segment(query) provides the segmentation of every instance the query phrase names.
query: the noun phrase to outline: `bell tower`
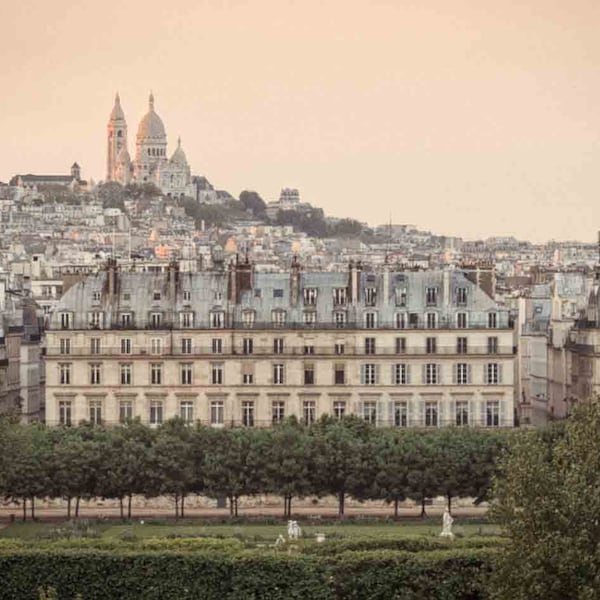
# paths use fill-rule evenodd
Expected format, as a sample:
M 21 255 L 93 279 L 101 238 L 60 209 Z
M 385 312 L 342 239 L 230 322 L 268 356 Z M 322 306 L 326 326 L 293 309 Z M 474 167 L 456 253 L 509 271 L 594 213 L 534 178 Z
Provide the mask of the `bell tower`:
M 123 148 L 127 149 L 127 126 L 124 114 L 120 104 L 120 98 L 118 92 L 115 97 L 114 105 L 110 115 L 107 127 L 107 140 L 108 144 L 107 153 L 107 170 L 106 181 L 114 181 L 118 180 L 116 176 L 117 166 L 117 158 L 121 149 Z

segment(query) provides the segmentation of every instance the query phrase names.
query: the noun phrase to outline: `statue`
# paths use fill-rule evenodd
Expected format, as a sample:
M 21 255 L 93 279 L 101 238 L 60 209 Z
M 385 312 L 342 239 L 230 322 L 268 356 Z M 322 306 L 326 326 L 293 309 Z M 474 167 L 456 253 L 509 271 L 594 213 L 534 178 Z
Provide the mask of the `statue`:
M 275 547 L 280 546 L 286 543 L 286 541 L 283 535 L 280 534 L 276 540 L 275 543 Z
M 288 538 L 291 539 L 297 540 L 300 536 L 301 534 L 301 530 L 299 526 L 297 521 L 292 520 L 288 520 L 288 527 L 287 531 L 288 535 Z
M 452 525 L 454 521 L 453 517 L 451 515 L 448 507 L 446 507 L 443 514 L 443 524 L 442 531 L 440 535 L 442 537 L 448 537 L 452 539 L 455 537 L 452 531 Z

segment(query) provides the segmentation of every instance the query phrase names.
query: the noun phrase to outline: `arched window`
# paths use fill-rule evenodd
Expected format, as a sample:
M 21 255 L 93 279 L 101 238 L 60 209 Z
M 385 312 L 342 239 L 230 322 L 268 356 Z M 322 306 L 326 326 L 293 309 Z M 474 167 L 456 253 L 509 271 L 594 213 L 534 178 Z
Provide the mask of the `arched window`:
M 151 154 L 151 150 L 149 147 L 147 150 L 149 157 Z
M 118 130 L 117 135 L 118 138 L 121 138 L 122 136 L 122 130 Z

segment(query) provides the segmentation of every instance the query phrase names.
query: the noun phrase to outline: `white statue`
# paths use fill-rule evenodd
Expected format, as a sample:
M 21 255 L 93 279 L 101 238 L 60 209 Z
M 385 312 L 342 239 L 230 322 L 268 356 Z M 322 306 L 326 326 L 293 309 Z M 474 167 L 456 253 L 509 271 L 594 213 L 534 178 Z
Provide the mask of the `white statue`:
M 276 540 L 275 543 L 275 547 L 280 546 L 286 543 L 286 541 L 283 535 L 280 534 Z
M 297 521 L 291 520 L 289 521 L 288 522 L 288 527 L 287 531 L 288 535 L 288 538 L 291 539 L 297 540 L 300 536 L 301 534 L 301 530 L 299 526 Z
M 442 531 L 440 535 L 442 537 L 448 537 L 452 539 L 455 537 L 452 531 L 452 525 L 454 521 L 453 517 L 451 515 L 448 507 L 446 507 L 443 514 L 443 524 Z

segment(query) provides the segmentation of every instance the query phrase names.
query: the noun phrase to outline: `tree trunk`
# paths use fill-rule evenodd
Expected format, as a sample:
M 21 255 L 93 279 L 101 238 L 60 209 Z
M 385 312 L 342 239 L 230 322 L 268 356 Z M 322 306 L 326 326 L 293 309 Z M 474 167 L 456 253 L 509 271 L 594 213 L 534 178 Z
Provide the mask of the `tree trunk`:
M 26 498 L 23 498 L 23 519 L 21 519 L 25 522 L 27 519 L 27 509 L 26 502 L 27 502 Z
M 33 495 L 31 498 L 31 516 L 32 520 L 35 520 L 35 498 Z
M 234 499 L 234 516 L 237 517 L 238 517 L 238 496 L 235 496 Z
M 184 518 L 185 513 L 184 512 L 184 504 L 185 496 L 186 495 L 182 494 L 181 499 L 180 509 L 181 509 L 180 513 L 182 518 Z
M 394 518 L 397 519 L 398 519 L 399 513 L 399 500 L 397 496 L 394 500 Z
M 78 496 L 76 497 L 75 514 L 75 518 L 78 519 L 79 517 L 80 498 L 80 496 Z
M 422 518 L 426 517 L 425 502 L 425 497 L 423 494 L 421 501 L 421 512 L 420 517 Z
M 448 509 L 450 513 L 451 511 L 451 507 L 452 497 L 450 493 L 448 493 L 447 495 L 448 505 Z
M 72 500 L 70 496 L 67 499 L 67 517 L 69 521 L 71 518 L 71 510 Z
M 283 515 L 284 519 L 288 517 L 288 496 L 284 494 L 283 496 L 284 502 L 284 506 Z
M 230 496 L 229 499 L 230 517 L 233 517 L 234 515 L 234 500 L 233 496 Z
M 345 504 L 345 493 L 344 491 L 340 491 L 338 495 L 338 499 L 339 503 L 338 512 L 340 518 L 344 518 Z
M 292 496 L 293 495 L 288 495 L 287 503 L 287 507 L 288 517 L 291 518 Z
M 131 519 L 132 517 L 132 496 L 131 492 L 128 496 L 128 519 Z
M 175 515 L 176 521 L 179 517 L 179 495 L 177 494 L 175 494 Z
M 120 514 L 121 520 L 124 520 L 124 510 L 123 497 L 121 496 L 120 495 L 119 500 Z

